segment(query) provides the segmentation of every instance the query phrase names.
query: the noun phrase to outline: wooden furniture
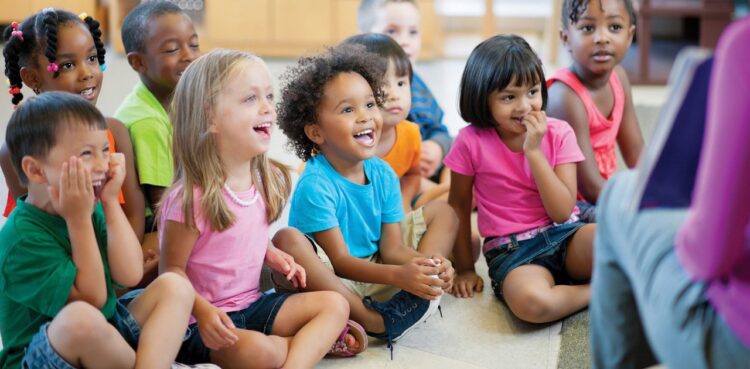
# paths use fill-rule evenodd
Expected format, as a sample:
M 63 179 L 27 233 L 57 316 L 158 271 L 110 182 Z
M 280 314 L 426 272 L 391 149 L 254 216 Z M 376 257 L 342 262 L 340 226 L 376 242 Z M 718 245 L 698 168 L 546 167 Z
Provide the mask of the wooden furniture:
M 694 17 L 699 19 L 700 34 L 699 43 L 701 47 L 714 48 L 721 33 L 731 21 L 734 8 L 733 0 L 641 0 L 635 2 L 637 17 L 636 37 L 639 50 L 638 73 L 632 83 L 648 84 L 665 83 L 665 80 L 657 80 L 650 75 L 650 65 L 651 40 L 653 17 Z
M 361 0 L 206 0 L 203 32 L 199 33 L 203 50 L 209 50 L 214 47 L 230 48 L 250 51 L 264 57 L 290 57 L 294 58 L 319 52 L 324 46 L 334 46 L 347 37 L 357 33 L 357 9 Z M 434 6 L 434 0 L 418 0 L 421 16 L 421 24 L 423 43 L 421 56 L 428 59 L 440 55 L 441 43 L 441 34 Z
M 76 14 L 85 12 L 92 16 L 96 16 L 97 6 L 97 0 L 0 0 L 0 24 L 9 24 L 14 21 L 19 23 L 27 17 L 44 8 L 51 7 L 68 10 Z

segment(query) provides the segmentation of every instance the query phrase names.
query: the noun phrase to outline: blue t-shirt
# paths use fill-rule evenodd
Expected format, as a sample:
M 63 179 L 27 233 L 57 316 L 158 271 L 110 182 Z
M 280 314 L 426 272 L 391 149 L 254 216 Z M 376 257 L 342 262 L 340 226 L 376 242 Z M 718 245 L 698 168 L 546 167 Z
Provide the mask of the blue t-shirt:
M 324 231 L 335 227 L 339 227 L 350 254 L 356 257 L 367 257 L 378 251 L 383 223 L 399 223 L 404 217 L 399 180 L 389 165 L 379 158 L 374 157 L 364 161 L 364 170 L 368 183 L 364 185 L 354 183 L 343 177 L 332 167 L 323 154 L 318 154 L 309 160 L 298 182 L 291 201 L 289 224 L 312 237 L 314 232 Z

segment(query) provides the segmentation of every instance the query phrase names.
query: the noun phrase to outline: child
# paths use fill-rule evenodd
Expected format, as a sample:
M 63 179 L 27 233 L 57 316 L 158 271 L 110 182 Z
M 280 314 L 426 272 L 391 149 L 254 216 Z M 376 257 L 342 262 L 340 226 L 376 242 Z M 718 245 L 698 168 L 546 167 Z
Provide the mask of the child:
M 420 171 L 423 177 L 432 178 L 432 181 L 423 180 L 421 186 L 421 191 L 426 192 L 423 199 L 418 199 L 417 204 L 421 205 L 447 191 L 449 184 L 444 182 L 441 190 L 433 189 L 435 183 L 442 182 L 439 170 L 442 166 L 442 160 L 449 150 L 452 141 L 447 128 L 442 121 L 444 114 L 433 95 L 425 83 L 417 74 L 413 74 L 411 86 L 411 108 L 406 119 L 419 125 L 423 141 L 422 146 Z M 402 48 L 409 58 L 412 64 L 416 63 L 421 49 L 420 18 L 419 11 L 415 0 L 362 0 L 359 7 L 358 16 L 358 28 L 361 33 L 373 32 L 386 34 L 393 38 Z
M 12 155 L 12 163 L 29 193 L 18 198 L 17 206 L 0 232 L 0 329 L 3 333 L 3 348 L 0 354 L 0 365 L 4 368 L 168 368 L 176 355 L 184 334 L 194 295 L 186 280 L 173 273 L 162 275 L 146 289 L 132 292 L 119 300 L 115 298 L 113 285 L 134 286 L 142 277 L 140 245 L 118 201 L 118 191 L 125 177 L 124 156 L 120 153 L 110 153 L 105 120 L 92 103 L 70 93 L 48 92 L 33 98 L 18 107 L 11 118 L 6 131 L 6 142 Z
M 260 367 L 311 368 L 329 351 L 343 355 L 354 355 L 365 343 L 358 347 L 347 325 L 349 310 L 345 300 L 334 292 L 318 292 L 292 295 L 284 293 L 263 294 L 258 288 L 262 263 L 280 272 L 296 285 L 306 286 L 305 271 L 287 254 L 279 250 L 268 240 L 268 227 L 279 215 L 285 204 L 291 185 L 287 169 L 265 157 L 275 116 L 271 79 L 267 68 L 261 59 L 245 53 L 225 50 L 215 50 L 196 60 L 186 71 L 176 88 L 171 118 L 174 123 L 174 147 L 177 176 L 162 205 L 159 229 L 162 249 L 161 270 L 175 272 L 189 278 L 197 292 L 190 329 L 191 334 L 182 347 L 179 358 L 186 362 L 210 360 L 224 368 L 243 368 L 252 365 Z M 299 233 L 289 228 L 280 233 Z
M 374 157 L 382 123 L 381 109 L 383 105 L 381 78 L 385 69 L 381 58 L 366 52 L 360 45 L 341 45 L 320 55 L 300 59 L 297 66 L 287 72 L 282 101 L 279 106 L 280 126 L 298 157 L 308 162 L 299 180 L 291 203 L 290 224 L 306 234 L 309 240 L 298 234 L 280 234 L 273 241 L 293 256 L 307 271 L 309 278 L 306 289 L 312 291 L 329 290 L 341 293 L 348 301 L 352 319 L 362 324 L 369 334 L 391 344 L 436 311 L 443 289 L 449 289 L 453 278 L 451 263 L 443 257 L 450 252 L 450 243 L 424 243 L 414 236 L 403 242 L 401 224 L 404 216 L 398 180 L 392 169 L 379 158 Z M 413 236 L 417 219 L 411 218 L 404 225 Z M 439 237 L 451 241 L 456 236 L 447 227 Z
M 479 231 L 485 239 L 483 248 L 495 294 L 504 301 L 518 318 L 535 323 L 555 321 L 585 307 L 589 300 L 589 284 L 569 286 L 574 281 L 587 281 L 591 273 L 592 238 L 595 227 L 577 221 L 575 163 L 584 160 L 572 130 L 565 122 L 546 117 L 543 111 L 548 97 L 541 62 L 526 42 L 518 36 L 499 35 L 484 41 L 472 51 L 463 74 L 460 87 L 460 110 L 462 118 L 471 124 L 461 130 L 445 162 L 452 175 L 449 201 L 459 216 L 459 232 L 454 253 L 458 274 L 454 291 L 460 297 L 472 297 L 474 291 L 482 291 L 482 282 L 474 270 L 469 238 L 472 191 L 477 202 Z
M 616 171 L 618 158 L 615 148 L 617 142 L 627 166 L 632 169 L 636 164 L 643 146 L 643 141 L 632 100 L 630 84 L 624 69 L 619 64 L 631 43 L 635 29 L 635 17 L 631 0 L 602 0 L 596 3 L 585 0 L 566 0 L 563 5 L 561 39 L 573 57 L 573 65 L 566 69 L 560 69 L 547 81 L 550 96 L 549 115 L 566 121 L 572 126 L 585 160 L 578 164 L 578 188 L 582 220 L 594 221 L 593 207 L 606 180 Z
M 191 20 L 177 5 L 167 1 L 152 1 L 143 3 L 132 10 L 123 20 L 122 37 L 129 64 L 138 73 L 140 80 L 115 112 L 115 116 L 127 126 L 130 133 L 137 162 L 138 176 L 149 204 L 148 216 L 152 215 L 166 187 L 170 186 L 174 175 L 171 148 L 171 137 L 172 127 L 167 113 L 170 100 L 180 76 L 187 67 L 199 54 L 198 38 Z
M 23 98 L 21 87 L 25 84 L 37 94 L 48 91 L 65 91 L 81 95 L 92 104 L 96 104 L 101 90 L 103 76 L 105 51 L 102 41 L 98 22 L 91 17 L 84 14 L 77 16 L 67 11 L 48 8 L 29 17 L 19 24 L 14 23 L 4 31 L 6 43 L 3 52 L 5 59 L 5 73 L 11 85 L 12 103 L 17 106 Z M 126 177 L 122 191 L 122 205 L 129 221 L 139 240 L 144 238 L 144 203 L 143 194 L 138 186 L 130 139 L 126 128 L 117 119 L 107 118 L 109 145 L 111 151 L 123 153 L 126 160 Z M 26 189 L 21 183 L 11 163 L 11 154 L 5 146 L 0 150 L 0 162 L 10 192 L 4 215 L 8 216 L 15 205 L 15 198 L 26 193 Z
M 629 209 L 642 174 L 631 171 L 615 176 L 606 186 L 597 206 L 601 222 L 597 231 L 594 275 L 592 279 L 593 294 L 590 309 L 593 365 L 597 368 L 640 368 L 653 366 L 661 361 L 665 368 L 747 368 L 750 362 L 750 260 L 748 231 L 750 222 L 750 195 L 747 190 L 750 185 L 750 151 L 746 141 L 750 130 L 750 104 L 750 70 L 746 67 L 750 53 L 750 18 L 745 17 L 727 28 L 719 40 L 711 73 L 703 145 L 695 148 L 701 155 L 690 208 L 654 208 L 637 212 Z

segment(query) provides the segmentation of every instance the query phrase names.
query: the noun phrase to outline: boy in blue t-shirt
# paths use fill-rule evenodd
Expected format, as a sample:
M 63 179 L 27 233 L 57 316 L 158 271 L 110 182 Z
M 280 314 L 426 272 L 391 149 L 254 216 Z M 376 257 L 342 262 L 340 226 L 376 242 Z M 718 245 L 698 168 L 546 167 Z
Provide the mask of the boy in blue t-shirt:
M 0 330 L 3 334 L 3 347 L 0 353 L 0 368 L 57 368 L 88 367 L 169 368 L 176 355 L 189 320 L 194 294 L 188 281 L 174 274 L 160 277 L 144 290 L 134 291 L 117 300 L 113 285 L 132 286 L 140 281 L 143 271 L 141 246 L 118 201 L 118 193 L 125 177 L 124 156 L 119 153 L 109 154 L 105 120 L 96 108 L 80 96 L 61 92 L 46 92 L 20 105 L 11 118 L 6 131 L 6 143 L 12 154 L 13 164 L 22 182 L 28 185 L 28 193 L 22 197 L 0 233 Z
M 449 253 L 455 238 L 455 228 L 445 227 L 437 238 L 448 242 L 421 242 L 420 237 L 402 238 L 402 229 L 413 235 L 414 222 L 411 218 L 401 224 L 404 217 L 398 178 L 388 164 L 374 155 L 382 124 L 380 109 L 383 103 L 381 80 L 385 66 L 382 59 L 365 51 L 360 45 L 341 45 L 317 56 L 300 59 L 299 64 L 286 73 L 287 79 L 279 109 L 279 123 L 299 158 L 308 161 L 291 200 L 290 223 L 311 238 L 311 247 L 294 246 L 303 243 L 274 238 L 274 244 L 293 255 L 296 261 L 306 269 L 308 278 L 307 290 L 332 290 L 341 293 L 350 304 L 351 318 L 364 326 L 370 335 L 393 343 L 435 311 L 443 291 L 451 287 L 454 272 L 450 262 L 444 256 Z

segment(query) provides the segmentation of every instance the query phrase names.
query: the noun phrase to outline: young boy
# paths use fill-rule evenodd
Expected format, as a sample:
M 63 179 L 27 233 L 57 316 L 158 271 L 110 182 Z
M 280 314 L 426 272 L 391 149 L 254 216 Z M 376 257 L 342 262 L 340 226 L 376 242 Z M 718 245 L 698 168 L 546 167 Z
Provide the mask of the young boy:
M 296 237 L 292 232 L 274 239 L 274 244 L 291 254 L 308 273 L 307 290 L 332 290 L 341 293 L 349 302 L 352 319 L 361 324 L 373 336 L 393 343 L 435 311 L 444 289 L 449 289 L 453 279 L 453 268 L 444 256 L 450 252 L 456 227 L 436 227 L 436 237 L 446 242 L 420 242 L 418 237 L 402 240 L 401 222 L 404 218 L 398 180 L 390 167 L 374 154 L 382 122 L 380 109 L 383 105 L 380 80 L 384 70 L 381 58 L 366 52 L 360 45 L 341 45 L 321 55 L 301 59 L 297 67 L 288 71 L 279 111 L 279 125 L 289 139 L 297 155 L 307 163 L 291 201 L 290 224 L 310 237 L 310 247 L 300 246 L 306 243 L 283 238 Z M 413 222 L 406 227 L 414 228 Z
M 118 201 L 118 193 L 125 177 L 123 154 L 109 154 L 105 120 L 95 107 L 80 96 L 59 92 L 48 92 L 30 99 L 15 111 L 7 127 L 6 142 L 12 154 L 13 165 L 29 192 L 20 197 L 17 206 L 0 233 L 0 330 L 3 334 L 3 348 L 0 354 L 0 368 L 102 368 L 168 368 L 176 355 L 186 328 L 194 297 L 190 283 L 175 274 L 161 276 L 144 290 L 133 291 L 119 300 L 115 298 L 114 285 L 133 286 L 140 280 L 143 272 L 141 247 Z
M 360 33 L 381 33 L 389 35 L 401 46 L 408 56 L 412 64 L 416 63 L 421 49 L 420 18 L 419 10 L 415 0 L 362 0 L 358 13 L 358 25 Z M 422 176 L 433 179 L 433 182 L 439 182 L 443 158 L 448 153 L 452 140 L 447 128 L 442 121 L 444 114 L 433 95 L 423 80 L 415 72 L 411 85 L 411 108 L 406 119 L 419 125 L 422 138 L 422 148 L 420 169 Z M 423 181 L 421 190 L 425 191 L 434 186 Z
M 182 73 L 193 60 L 199 56 L 199 47 L 198 38 L 191 19 L 175 4 L 165 1 L 156 1 L 142 3 L 123 19 L 122 38 L 129 63 L 141 79 L 115 112 L 115 116 L 128 127 L 133 145 L 140 182 L 153 213 L 165 188 L 171 185 L 174 170 L 171 152 L 171 134 L 172 128 L 168 114 L 168 107 L 171 96 Z

